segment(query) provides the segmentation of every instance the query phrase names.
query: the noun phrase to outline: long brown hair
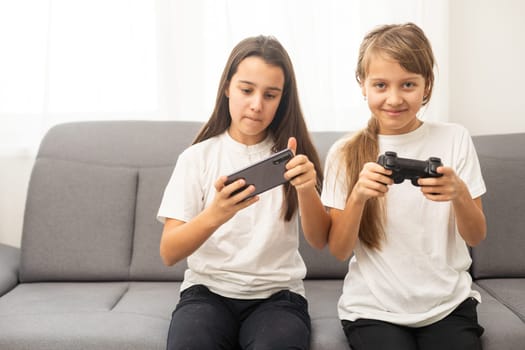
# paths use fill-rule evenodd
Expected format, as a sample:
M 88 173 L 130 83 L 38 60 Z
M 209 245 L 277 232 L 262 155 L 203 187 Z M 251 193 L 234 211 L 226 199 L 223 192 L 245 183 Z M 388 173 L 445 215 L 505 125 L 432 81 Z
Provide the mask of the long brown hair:
M 314 165 L 317 175 L 316 188 L 320 193 L 323 179 L 319 157 L 311 139 L 302 112 L 299 101 L 297 86 L 294 70 L 289 55 L 277 39 L 272 36 L 259 36 L 246 38 L 237 44 L 233 49 L 226 64 L 221 77 L 216 98 L 215 106 L 210 118 L 197 135 L 193 143 L 197 143 L 221 134 L 229 128 L 231 121 L 228 101 L 225 92 L 228 87 L 232 77 L 237 71 L 239 65 L 245 58 L 253 56 L 259 57 L 264 60 L 267 64 L 281 68 L 285 78 L 282 97 L 274 118 L 268 128 L 274 139 L 273 152 L 278 151 L 287 147 L 289 137 L 295 137 L 297 141 L 297 154 L 305 154 Z M 297 197 L 295 188 L 287 182 L 284 187 L 286 206 L 283 202 L 283 216 L 286 221 L 290 221 L 298 207 Z
M 435 61 L 430 42 L 420 28 L 412 23 L 385 25 L 376 28 L 367 34 L 361 43 L 355 75 L 357 82 L 362 86 L 366 79 L 371 59 L 377 55 L 390 58 L 399 63 L 406 71 L 424 76 L 425 81 L 425 94 L 422 102 L 422 106 L 426 105 L 429 101 L 432 93 L 434 81 L 434 74 L 433 70 Z M 379 130 L 379 124 L 377 118 L 372 115 L 366 128 L 356 133 L 344 146 L 342 150 L 343 159 L 346 166 L 347 179 L 349 186 L 348 196 L 358 180 L 359 174 L 365 163 L 376 161 L 379 154 L 378 134 Z M 380 249 L 381 241 L 385 237 L 384 228 L 386 213 L 383 199 L 375 197 L 368 200 L 364 209 L 359 230 L 359 239 L 367 248 Z

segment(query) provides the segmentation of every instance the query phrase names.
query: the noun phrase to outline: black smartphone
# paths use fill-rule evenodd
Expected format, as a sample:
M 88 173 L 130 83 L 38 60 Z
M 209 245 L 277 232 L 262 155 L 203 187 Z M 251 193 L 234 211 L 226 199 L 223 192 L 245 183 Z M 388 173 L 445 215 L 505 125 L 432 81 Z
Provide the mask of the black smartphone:
M 246 199 L 250 198 L 261 193 L 287 182 L 287 181 L 284 177 L 286 163 L 293 157 L 293 152 L 288 148 L 274 154 L 269 157 L 240 170 L 228 176 L 225 185 L 228 185 L 237 180 L 242 179 L 246 180 L 246 185 L 230 194 L 234 195 L 242 191 L 250 185 L 255 185 L 255 191 L 249 195 Z

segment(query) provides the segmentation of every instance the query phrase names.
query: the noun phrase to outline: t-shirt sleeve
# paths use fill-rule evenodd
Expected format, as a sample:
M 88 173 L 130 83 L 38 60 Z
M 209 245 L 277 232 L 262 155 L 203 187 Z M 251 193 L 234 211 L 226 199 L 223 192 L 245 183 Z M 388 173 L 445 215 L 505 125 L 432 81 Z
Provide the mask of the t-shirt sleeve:
M 204 196 L 201 181 L 200 158 L 192 155 L 191 149 L 188 149 L 180 154 L 172 174 L 164 192 L 160 207 L 157 214 L 157 219 L 163 223 L 167 217 L 187 222 L 203 210 Z
M 325 207 L 333 208 L 341 210 L 344 210 L 346 204 L 346 200 L 348 192 L 348 187 L 346 181 L 346 167 L 342 164 L 341 149 L 345 141 L 344 139 L 336 142 L 330 149 L 327 155 L 325 166 L 325 171 L 321 199 Z
M 462 127 L 462 131 L 460 139 L 460 147 L 461 153 L 458 158 L 458 161 L 456 165 L 456 173 L 466 183 L 472 198 L 476 198 L 482 195 L 486 192 L 486 187 L 483 179 L 480 165 L 476 150 L 471 137 L 467 129 Z

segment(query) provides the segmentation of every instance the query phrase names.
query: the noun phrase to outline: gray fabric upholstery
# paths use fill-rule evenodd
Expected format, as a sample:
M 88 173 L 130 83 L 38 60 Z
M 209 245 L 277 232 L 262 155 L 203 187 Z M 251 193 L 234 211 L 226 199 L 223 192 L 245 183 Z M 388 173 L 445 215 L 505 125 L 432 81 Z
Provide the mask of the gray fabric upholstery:
M 499 278 L 497 279 L 483 279 L 477 280 L 477 284 L 484 289 L 496 299 L 516 314 L 521 320 L 525 322 L 525 279 L 521 278 Z
M 155 217 L 163 192 L 179 153 L 191 143 L 202 124 L 186 122 L 117 121 L 62 124 L 51 129 L 42 142 L 29 184 L 21 250 L 0 244 L 0 349 L 164 349 L 172 310 L 178 301 L 180 284 L 186 265 L 185 261 L 168 268 L 163 265 L 159 256 L 159 243 L 162 227 Z M 488 189 L 483 201 L 488 223 L 488 239 L 472 250 L 475 287 L 482 293 L 483 303 L 478 306 L 479 320 L 485 330 L 482 341 L 485 350 L 522 349 L 525 342 L 525 255 L 524 222 L 525 202 L 523 195 L 525 134 L 480 136 L 474 138 Z M 301 236 L 300 249 L 308 269 L 305 286 L 312 322 L 311 350 L 349 349 L 337 315 L 337 305 L 348 263 L 337 261 L 326 248 L 320 251 L 310 247 Z M 339 132 L 317 132 L 312 135 L 323 165 L 329 147 L 345 133 Z
M 135 231 L 134 235 L 133 252 L 130 269 L 130 280 L 160 280 L 181 281 L 183 277 L 184 271 L 187 267 L 186 261 L 181 262 L 172 267 L 167 267 L 162 264 L 159 252 L 160 239 L 162 231 L 162 225 L 159 221 L 155 220 L 163 193 L 165 185 L 168 181 L 174 166 L 165 166 L 156 168 L 141 168 L 139 174 L 139 181 L 137 197 L 137 203 L 135 215 Z
M 525 323 L 519 317 L 503 304 L 480 286 L 478 281 L 473 287 L 481 293 L 482 303 L 477 307 L 479 323 L 484 327 L 484 332 L 481 338 L 482 344 L 484 350 L 499 350 L 497 349 L 522 350 L 525 343 Z
M 178 300 L 179 282 L 141 282 L 69 283 L 53 282 L 51 283 L 23 283 L 0 299 L 0 349 L 20 350 L 25 349 L 47 349 L 52 350 L 69 349 L 165 349 L 167 332 L 172 310 Z
M 525 277 L 525 217 L 524 213 L 525 203 L 525 192 L 519 189 L 525 188 L 525 159 L 518 159 L 516 155 L 523 150 L 509 149 L 509 152 L 505 153 L 505 157 L 515 155 L 513 158 L 499 158 L 480 154 L 483 174 L 486 182 L 487 192 L 483 197 L 483 203 L 486 214 L 488 233 L 485 243 L 473 249 L 474 263 L 472 267 L 473 275 L 477 278 L 483 278 L 503 276 L 510 277 Z
M 0 244 L 0 296 L 6 293 L 16 286 L 18 282 L 18 272 L 20 252 L 19 248 L 12 247 L 4 244 Z
M 127 278 L 132 244 L 130 233 L 133 229 L 137 182 L 136 172 L 126 168 L 102 166 L 71 161 L 37 158 L 29 185 L 22 241 L 22 256 L 20 276 L 21 281 L 26 282 L 58 280 L 121 280 Z

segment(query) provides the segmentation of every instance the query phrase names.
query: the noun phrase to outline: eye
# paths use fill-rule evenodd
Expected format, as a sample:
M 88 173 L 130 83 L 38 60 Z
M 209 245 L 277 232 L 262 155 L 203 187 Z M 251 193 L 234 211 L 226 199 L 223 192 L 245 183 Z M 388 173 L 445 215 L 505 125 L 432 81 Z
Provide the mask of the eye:
M 415 87 L 416 85 L 415 83 L 411 82 L 405 82 L 403 85 L 404 88 L 406 88 L 410 89 Z
M 271 100 L 275 99 L 278 96 L 274 94 L 267 93 L 266 95 L 265 93 L 265 98 Z
M 380 89 L 384 89 L 386 86 L 386 84 L 382 82 L 377 82 L 372 85 L 376 88 Z
M 248 88 L 243 88 L 241 87 L 240 89 L 242 93 L 247 95 L 251 93 L 252 91 L 252 89 Z

